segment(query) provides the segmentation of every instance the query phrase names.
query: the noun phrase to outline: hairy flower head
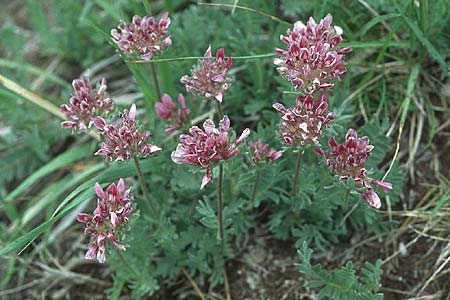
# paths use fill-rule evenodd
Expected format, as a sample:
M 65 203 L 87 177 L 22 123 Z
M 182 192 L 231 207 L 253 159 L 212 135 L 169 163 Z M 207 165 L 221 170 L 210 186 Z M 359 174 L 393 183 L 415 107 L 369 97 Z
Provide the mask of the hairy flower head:
M 249 136 L 250 132 L 249 128 L 245 129 L 239 138 L 233 141 L 231 140 L 230 131 L 230 119 L 225 115 L 219 123 L 219 128 L 216 128 L 214 122 L 208 118 L 203 124 L 203 130 L 196 126 L 190 127 L 189 134 L 181 134 L 180 141 L 175 151 L 173 151 L 171 157 L 174 162 L 178 164 L 185 164 L 202 167 L 206 169 L 201 185 L 202 190 L 212 179 L 212 168 L 222 160 L 225 160 L 238 154 L 237 146 Z
M 133 104 L 128 112 L 127 108 L 122 112 L 121 125 L 113 124 L 107 124 L 103 118 L 99 117 L 94 119 L 94 124 L 100 132 L 101 134 L 105 136 L 105 142 L 103 142 L 100 149 L 94 155 L 103 155 L 111 160 L 120 161 L 126 160 L 138 155 L 146 156 L 154 152 L 161 151 L 161 148 L 147 143 L 150 136 L 151 135 L 149 131 L 142 132 L 135 120 L 136 116 L 136 106 Z
M 163 50 L 172 44 L 171 36 L 169 35 L 168 28 L 170 24 L 170 19 L 166 11 L 159 20 L 152 16 L 145 16 L 142 18 L 136 15 L 133 18 L 131 23 L 127 23 L 122 20 L 117 29 L 111 30 L 111 34 L 115 43 L 123 52 L 136 55 L 144 60 L 151 60 L 155 54 Z
M 205 59 L 200 60 L 197 65 L 192 70 L 192 77 L 186 75 L 181 78 L 181 83 L 185 84 L 188 92 L 204 97 L 207 99 L 215 99 L 220 102 L 222 102 L 224 94 L 228 89 L 232 79 L 232 78 L 226 75 L 232 64 L 232 58 L 228 57 L 225 61 L 224 51 L 223 47 L 217 50 L 215 59 L 212 58 L 211 50 L 211 46 L 209 46 L 204 55 Z
M 78 130 L 83 131 L 91 126 L 95 117 L 104 114 L 111 112 L 113 110 L 114 106 L 110 99 L 107 97 L 106 92 L 107 85 L 105 79 L 102 80 L 98 89 L 93 88 L 88 77 L 85 77 L 73 80 L 72 85 L 74 90 L 69 101 L 69 104 L 65 104 L 61 105 L 60 109 L 66 116 L 68 120 L 61 122 L 61 128 L 72 128 L 72 130 Z
M 296 22 L 293 29 L 288 29 L 287 36 L 280 35 L 281 41 L 288 46 L 286 50 L 278 48 L 274 50 L 280 57 L 274 59 L 274 63 L 278 66 L 277 69 L 281 76 L 293 84 L 293 87 L 297 90 L 302 90 L 308 94 L 320 89 L 329 89 L 334 87 L 334 79 L 341 80 L 341 75 L 345 73 L 347 69 L 343 64 L 343 59 L 345 54 L 351 52 L 352 48 L 337 48 L 341 42 L 343 30 L 337 26 L 331 26 L 332 20 L 332 16 L 329 14 L 317 24 L 311 16 L 306 25 L 300 21 Z
M 161 101 L 155 103 L 155 109 L 158 117 L 164 120 L 171 125 L 164 132 L 170 133 L 176 130 L 182 128 L 189 120 L 190 110 L 191 109 L 187 108 L 184 96 L 181 94 L 178 95 L 178 102 L 180 105 L 181 109 L 173 102 L 171 97 L 167 94 L 165 94 L 161 97 Z
M 333 173 L 339 176 L 339 180 L 345 180 L 352 178 L 358 188 L 364 188 L 360 193 L 364 200 L 370 205 L 376 208 L 381 208 L 381 202 L 378 196 L 373 189 L 372 184 L 386 190 L 392 190 L 392 184 L 385 182 L 372 179 L 367 176 L 367 171 L 365 167 L 366 162 L 374 146 L 369 144 L 369 138 L 366 136 L 358 138 L 357 133 L 354 129 L 349 129 L 345 138 L 345 143 L 341 144 L 337 143 L 334 137 L 329 138 L 329 151 L 325 152 L 320 148 L 316 148 L 314 149 L 317 153 L 325 158 L 328 166 L 332 167 Z
M 335 118 L 335 114 L 328 110 L 327 94 L 323 94 L 319 95 L 317 100 L 314 99 L 312 95 L 309 94 L 304 97 L 302 96 L 297 97 L 295 105 L 286 109 L 283 104 L 277 103 L 272 106 L 281 114 L 281 119 L 279 127 L 279 133 L 284 142 L 284 144 L 290 146 L 295 145 L 304 146 L 308 144 L 317 144 L 319 138 L 322 134 L 323 129 L 329 127 Z
M 282 152 L 271 149 L 270 148 L 268 144 L 264 144 L 260 138 L 257 142 L 251 141 L 249 142 L 250 152 L 252 156 L 252 160 L 254 164 L 256 164 L 260 161 L 264 161 L 266 164 L 267 162 L 276 160 L 282 156 Z
M 91 259 L 97 258 L 98 262 L 104 263 L 106 259 L 105 253 L 106 251 L 106 241 L 109 240 L 114 246 L 120 250 L 125 250 L 124 246 L 118 242 L 120 235 L 119 229 L 128 223 L 130 216 L 133 211 L 131 201 L 133 198 L 130 194 L 130 189 L 125 190 L 125 184 L 122 178 L 117 183 L 113 183 L 104 191 L 98 183 L 96 183 L 94 189 L 98 198 L 97 206 L 93 214 L 79 213 L 76 219 L 86 225 L 84 233 L 91 235 L 90 246 L 84 258 Z

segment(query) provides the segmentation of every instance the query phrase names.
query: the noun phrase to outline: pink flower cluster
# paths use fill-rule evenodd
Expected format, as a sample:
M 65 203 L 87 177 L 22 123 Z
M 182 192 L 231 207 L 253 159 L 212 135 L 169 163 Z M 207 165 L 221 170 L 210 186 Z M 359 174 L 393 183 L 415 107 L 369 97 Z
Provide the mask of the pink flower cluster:
M 367 176 L 367 172 L 365 168 L 365 164 L 373 148 L 373 146 L 369 144 L 369 138 L 365 136 L 358 139 L 357 132 L 353 129 L 349 129 L 346 135 L 344 144 L 338 144 L 333 136 L 329 140 L 330 152 L 325 152 L 319 148 L 313 149 L 326 159 L 327 165 L 332 167 L 334 174 L 339 175 L 339 180 L 345 180 L 352 178 L 358 188 L 365 188 L 360 193 L 364 200 L 370 205 L 376 208 L 381 208 L 381 202 L 378 196 L 374 191 L 372 187 L 372 184 L 386 190 L 392 190 L 392 184 L 385 182 L 371 179 Z
M 61 123 L 61 128 L 71 128 L 74 130 L 84 131 L 92 125 L 94 116 L 110 112 L 114 109 L 114 105 L 106 95 L 106 80 L 102 79 L 100 86 L 97 90 L 93 88 L 88 77 L 84 77 L 80 79 L 74 79 L 72 85 L 74 90 L 70 99 L 69 104 L 65 104 L 61 105 L 60 109 L 66 116 L 68 120 Z
M 351 47 L 339 48 L 342 38 L 343 29 L 337 26 L 331 26 L 333 16 L 329 14 L 317 24 L 311 17 L 306 25 L 300 21 L 296 22 L 293 29 L 288 29 L 287 36 L 281 35 L 280 40 L 287 45 L 287 50 L 276 48 L 275 52 L 281 57 L 274 59 L 278 72 L 287 80 L 292 83 L 294 89 L 302 91 L 306 96 L 297 97 L 295 106 L 287 108 L 278 102 L 272 106 L 281 114 L 279 131 L 285 145 L 303 147 L 309 144 L 317 144 L 324 128 L 330 127 L 336 115 L 328 110 L 328 95 L 324 93 L 314 99 L 313 95 L 321 90 L 328 90 L 334 88 L 334 80 L 341 80 L 341 75 L 347 71 L 343 61 L 344 55 L 352 51 Z M 345 144 L 337 144 L 334 138 L 329 139 L 330 152 L 325 152 L 320 148 L 313 149 L 326 159 L 328 165 L 333 167 L 333 171 L 342 181 L 352 177 L 364 199 L 369 205 L 379 208 L 381 204 L 379 197 L 373 190 L 372 184 L 388 191 L 392 189 L 392 184 L 371 179 L 366 175 L 365 163 L 373 147 L 369 144 L 368 137 L 358 138 L 355 130 L 351 129 L 347 132 Z
M 150 131 L 142 132 L 138 126 L 135 119 L 136 115 L 136 107 L 133 103 L 129 111 L 126 108 L 122 113 L 122 122 L 121 126 L 114 124 L 107 124 L 103 118 L 97 116 L 94 120 L 94 124 L 100 132 L 100 133 L 106 137 L 106 141 L 102 143 L 101 148 L 94 155 L 104 155 L 111 160 L 122 161 L 129 159 L 134 155 L 139 154 L 145 156 L 154 152 L 161 151 L 161 148 L 151 144 L 146 144 L 150 136 Z
M 340 76 L 348 70 L 343 64 L 344 54 L 351 52 L 351 48 L 337 48 L 341 42 L 343 30 L 337 26 L 331 27 L 332 16 L 329 14 L 317 24 L 311 16 L 306 25 L 300 21 L 296 22 L 292 30 L 288 29 L 287 36 L 281 35 L 280 40 L 288 46 L 287 50 L 276 48 L 275 51 L 281 57 L 274 59 L 278 72 L 287 80 L 292 83 L 295 89 L 303 90 L 308 94 L 320 89 L 329 89 L 334 87 L 333 81 L 336 79 L 341 80 Z
M 252 156 L 252 160 L 254 164 L 256 164 L 260 161 L 264 161 L 266 164 L 267 162 L 276 160 L 282 156 L 282 152 L 281 151 L 277 151 L 273 149 L 270 149 L 268 144 L 264 144 L 260 138 L 257 142 L 251 141 L 249 142 L 250 152 Z
M 212 60 L 211 46 L 209 46 L 204 55 L 205 59 L 199 61 L 198 65 L 192 70 L 192 78 L 186 75 L 181 78 L 181 83 L 185 84 L 188 92 L 210 99 L 215 98 L 217 101 L 222 102 L 224 93 L 228 88 L 232 80 L 232 78 L 226 75 L 232 64 L 232 58 L 228 57 L 225 61 L 224 50 L 222 47 L 216 53 L 216 58 Z
M 272 106 L 280 113 L 281 117 L 279 132 L 283 140 L 286 145 L 297 145 L 304 146 L 308 144 L 314 144 L 318 143 L 318 139 L 321 135 L 323 129 L 330 126 L 332 121 L 335 119 L 335 114 L 328 111 L 327 94 L 321 94 L 316 101 L 310 93 L 304 97 L 301 96 L 297 97 L 295 105 L 286 109 L 282 104 L 277 103 Z
M 126 53 L 130 53 L 138 55 L 141 59 L 148 60 L 153 58 L 154 54 L 163 50 L 172 44 L 171 37 L 168 32 L 168 28 L 170 24 L 170 19 L 166 11 L 159 20 L 152 16 L 146 16 L 142 18 L 138 16 L 134 16 L 131 23 L 127 23 L 123 21 L 119 24 L 118 29 L 112 29 L 111 34 L 114 41 L 120 49 Z
M 104 263 L 106 259 L 105 255 L 106 249 L 106 241 L 109 240 L 111 244 L 120 250 L 125 250 L 125 246 L 118 242 L 120 236 L 119 229 L 122 225 L 128 223 L 130 216 L 133 211 L 131 201 L 133 198 L 130 194 L 130 189 L 125 190 L 125 184 L 123 179 L 120 179 L 117 184 L 113 183 L 104 191 L 98 183 L 95 184 L 95 191 L 98 198 L 97 206 L 92 215 L 85 213 L 79 213 L 76 218 L 78 222 L 85 223 L 86 225 L 84 232 L 91 236 L 89 248 L 85 255 L 85 259 L 92 259 L 97 258 L 98 262 Z
M 204 131 L 196 126 L 191 127 L 189 131 L 190 135 L 184 134 L 180 135 L 180 142 L 174 152 L 173 150 L 171 157 L 174 162 L 178 164 L 186 164 L 196 166 L 200 166 L 206 169 L 201 185 L 202 190 L 212 179 L 212 168 L 222 160 L 228 159 L 239 153 L 237 146 L 243 142 L 247 138 L 250 133 L 249 128 L 245 129 L 239 138 L 232 142 L 230 135 L 230 119 L 225 115 L 219 123 L 219 128 L 216 128 L 214 122 L 208 118 L 203 124 Z
M 178 95 L 178 102 L 182 108 L 180 109 L 176 106 L 169 95 L 165 94 L 161 97 L 161 102 L 155 102 L 155 109 L 158 116 L 160 118 L 171 124 L 165 131 L 166 133 L 170 133 L 174 131 L 183 127 L 189 120 L 190 110 L 187 108 L 184 96 L 181 94 Z

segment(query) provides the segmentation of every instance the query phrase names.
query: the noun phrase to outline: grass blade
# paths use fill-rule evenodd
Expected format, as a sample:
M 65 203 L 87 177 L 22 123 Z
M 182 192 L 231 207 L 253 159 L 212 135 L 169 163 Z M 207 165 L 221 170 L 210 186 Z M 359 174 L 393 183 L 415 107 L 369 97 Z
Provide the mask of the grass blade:
M 441 56 L 437 50 L 425 36 L 416 23 L 414 22 L 408 17 L 404 14 L 402 14 L 402 17 L 404 21 L 408 26 L 414 34 L 419 41 L 423 44 L 429 53 L 431 57 L 432 58 L 438 62 L 440 66 L 443 73 L 449 75 L 450 75 L 450 69 L 449 67 L 442 56 Z
M 37 67 L 31 64 L 29 64 L 19 63 L 3 59 L 0 59 L 0 67 L 10 68 L 11 69 L 27 71 L 28 72 L 35 75 L 41 76 L 49 81 L 57 84 L 65 88 L 70 88 L 70 84 L 56 75 L 49 73 L 45 70 Z
M 34 93 L 24 88 L 11 80 L 0 74 L 0 83 L 8 89 L 16 93 L 25 99 L 37 105 L 56 116 L 61 119 L 65 119 L 65 117 L 58 107 L 53 104 L 49 101 Z
M 400 121 L 398 137 L 397 138 L 397 143 L 395 153 L 388 170 L 383 177 L 382 180 L 383 182 L 391 171 L 397 158 L 399 152 L 400 146 L 400 141 L 407 116 L 411 100 L 412 93 L 414 90 L 416 80 L 419 74 L 420 69 L 420 65 L 415 65 L 412 70 L 409 77 L 407 86 L 406 95 L 402 105 L 403 107 Z
M 86 145 L 67 151 L 62 154 L 58 156 L 41 168 L 36 171 L 18 186 L 18 187 L 5 197 L 5 202 L 11 202 L 21 194 L 27 190 L 30 186 L 34 184 L 45 176 L 59 169 L 85 157 L 92 153 L 92 145 Z
M 370 21 L 362 27 L 360 34 L 359 34 L 361 37 L 366 35 L 366 34 L 372 27 L 381 22 L 383 22 L 390 19 L 400 17 L 400 14 L 396 13 L 390 13 L 388 14 L 375 17 Z

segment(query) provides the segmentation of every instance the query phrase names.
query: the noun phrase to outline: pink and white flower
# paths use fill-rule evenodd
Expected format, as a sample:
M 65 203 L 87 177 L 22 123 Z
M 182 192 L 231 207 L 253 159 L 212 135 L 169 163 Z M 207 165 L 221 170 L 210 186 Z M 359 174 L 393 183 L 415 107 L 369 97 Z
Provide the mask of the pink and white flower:
M 69 104 L 65 104 L 61 105 L 60 109 L 66 116 L 68 120 L 61 123 L 61 128 L 72 128 L 72 130 L 78 130 L 83 131 L 89 128 L 92 124 L 95 117 L 113 111 L 114 105 L 106 94 L 106 80 L 103 78 L 98 89 L 93 88 L 88 77 L 84 77 L 82 78 L 73 80 L 72 85 L 74 90 L 69 101 Z
M 120 235 L 119 229 L 124 225 L 128 223 L 133 210 L 131 202 L 133 198 L 130 194 L 130 189 L 125 190 L 125 183 L 121 177 L 117 184 L 113 183 L 104 191 L 98 183 L 96 183 L 94 189 L 98 198 L 97 206 L 92 215 L 85 213 L 79 213 L 76 218 L 78 222 L 85 223 L 86 226 L 84 232 L 91 236 L 90 244 L 85 256 L 86 259 L 92 259 L 97 258 L 98 262 L 104 263 L 106 259 L 105 253 L 106 251 L 106 241 L 110 241 L 112 245 L 121 250 L 125 250 L 124 246 L 118 242 Z
M 332 16 L 329 14 L 317 24 L 311 16 L 306 25 L 300 21 L 296 22 L 293 29 L 288 29 L 287 36 L 280 35 L 280 40 L 288 47 L 285 49 L 276 48 L 275 51 L 280 57 L 274 59 L 274 64 L 278 66 L 277 69 L 280 74 L 284 78 L 293 84 L 294 89 L 303 91 L 309 94 L 320 89 L 330 89 L 334 87 L 334 80 L 341 80 L 341 75 L 347 71 L 343 61 L 344 55 L 352 51 L 351 47 L 337 48 L 342 41 L 342 37 L 343 29 L 337 26 L 331 26 L 332 20 Z
M 256 164 L 260 161 L 264 161 L 266 163 L 276 160 L 282 156 L 282 152 L 281 151 L 277 151 L 273 149 L 270 149 L 268 144 L 264 144 L 260 138 L 257 142 L 251 141 L 249 142 L 250 152 L 252 156 L 252 160 L 254 164 Z
M 279 127 L 279 133 L 284 142 L 284 144 L 290 146 L 295 145 L 304 146 L 308 144 L 317 144 L 320 136 L 322 135 L 323 129 L 330 127 L 332 122 L 335 118 L 335 114 L 328 110 L 328 94 L 323 94 L 319 95 L 317 100 L 314 99 L 312 95 L 309 94 L 304 97 L 302 96 L 297 97 L 295 105 L 286 109 L 283 104 L 277 103 L 272 106 L 281 114 L 281 119 Z
M 160 52 L 172 44 L 171 36 L 168 31 L 168 28 L 170 24 L 170 19 L 166 11 L 159 20 L 152 16 L 145 16 L 142 18 L 136 15 L 133 18 L 131 23 L 127 23 L 122 20 L 117 29 L 111 30 L 111 34 L 115 43 L 124 52 L 134 54 L 144 60 L 151 60 L 156 53 Z
M 349 129 L 346 135 L 344 144 L 338 144 L 333 136 L 329 140 L 329 152 L 325 152 L 320 148 L 315 148 L 314 151 L 325 158 L 328 166 L 332 167 L 333 173 L 339 176 L 339 180 L 347 180 L 351 177 L 358 188 L 364 188 L 360 193 L 364 200 L 371 206 L 378 208 L 382 207 L 380 199 L 374 190 L 372 184 L 384 190 L 392 190 L 392 184 L 387 182 L 372 179 L 367 176 L 367 171 L 365 167 L 366 162 L 374 146 L 369 144 L 369 138 L 366 136 L 358 138 L 357 133 L 354 129 Z
M 181 134 L 180 141 L 175 151 L 173 151 L 171 157 L 174 162 L 178 164 L 185 164 L 202 167 L 206 169 L 201 185 L 202 190 L 212 179 L 212 170 L 214 166 L 218 164 L 221 160 L 225 160 L 231 158 L 239 153 L 237 146 L 243 142 L 249 135 L 250 131 L 247 127 L 238 138 L 232 143 L 230 135 L 230 119 L 225 115 L 219 123 L 219 128 L 216 128 L 214 122 L 208 118 L 203 124 L 204 131 L 196 126 L 190 127 L 189 134 Z
M 224 48 L 221 48 L 217 50 L 215 59 L 212 59 L 211 46 L 209 46 L 204 55 L 205 59 L 199 61 L 197 66 L 192 69 L 192 78 L 186 75 L 181 78 L 181 83 L 185 84 L 188 92 L 204 97 L 207 99 L 215 99 L 220 102 L 222 102 L 224 94 L 227 91 L 232 80 L 227 74 L 232 64 L 232 58 L 228 57 L 225 61 Z
M 166 133 L 170 133 L 174 131 L 183 127 L 189 120 L 190 110 L 191 109 L 187 108 L 184 96 L 180 93 L 178 96 L 178 102 L 181 106 L 181 110 L 177 105 L 175 105 L 171 98 L 168 94 L 164 94 L 161 98 L 161 102 L 155 102 L 155 109 L 158 117 L 164 120 L 171 125 L 165 130 Z
M 94 119 L 94 124 L 100 132 L 101 134 L 105 136 L 105 142 L 103 142 L 100 149 L 94 155 L 103 155 L 111 160 L 122 161 L 129 159 L 133 156 L 136 155 L 146 156 L 162 149 L 152 144 L 147 143 L 150 136 L 151 135 L 149 131 L 142 132 L 136 122 L 136 106 L 133 104 L 128 112 L 127 108 L 122 112 L 121 125 L 113 124 L 107 124 L 103 118 L 99 117 Z

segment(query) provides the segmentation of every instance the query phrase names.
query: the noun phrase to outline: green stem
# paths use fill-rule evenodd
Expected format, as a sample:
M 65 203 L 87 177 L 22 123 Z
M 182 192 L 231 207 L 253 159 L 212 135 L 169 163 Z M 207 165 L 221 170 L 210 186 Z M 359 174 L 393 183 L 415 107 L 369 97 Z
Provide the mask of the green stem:
M 218 188 L 217 192 L 218 204 L 218 217 L 219 229 L 221 244 L 221 248 L 223 257 L 225 260 L 225 248 L 224 239 L 223 214 L 223 165 L 219 163 L 219 169 Z M 222 266 L 223 269 L 224 285 L 226 293 L 226 298 L 227 300 L 231 300 L 229 283 L 228 280 L 227 272 L 225 262 L 224 262 Z
M 343 204 L 344 211 L 347 211 L 349 204 L 349 199 L 350 189 L 347 189 L 345 193 L 344 200 L 344 206 Z
M 150 64 L 152 75 L 155 87 L 157 93 L 158 101 L 162 100 L 161 99 L 161 95 L 159 83 L 156 68 L 154 63 Z
M 251 201 L 250 201 L 252 205 L 252 207 L 254 207 L 254 203 L 256 196 L 257 191 L 257 187 L 259 183 L 260 177 L 260 171 L 259 168 L 256 172 L 256 177 L 255 181 L 251 198 Z
M 217 101 L 217 111 L 219 119 L 220 121 L 223 117 L 223 115 L 221 102 Z
M 153 16 L 152 12 L 151 7 L 148 1 L 149 0 L 142 0 L 143 5 L 146 10 L 147 14 L 151 16 L 152 14 Z
M 116 250 L 117 255 L 122 264 L 127 268 L 130 273 L 131 273 L 137 278 L 139 278 L 139 276 L 137 272 L 131 267 L 127 261 L 123 256 L 121 252 L 121 250 Z
M 146 201 L 144 202 L 146 207 L 152 213 L 155 218 L 156 216 L 156 211 L 155 207 L 152 202 L 147 188 L 145 184 L 145 183 L 142 171 L 140 167 L 139 159 L 134 154 L 133 158 L 138 177 L 139 182 Z
M 267 17 L 277 22 L 290 26 L 292 26 L 292 23 L 288 22 L 276 17 L 276 16 L 271 15 L 259 10 L 248 7 L 242 6 L 237 5 L 237 1 L 236 0 L 234 4 L 210 3 L 198 3 L 198 5 L 218 6 L 221 7 L 232 8 L 234 13 L 234 11 L 237 8 L 255 13 L 259 14 L 265 17 Z
M 223 168 L 222 164 L 219 164 L 219 169 L 218 188 L 217 192 L 218 206 L 218 218 L 219 228 L 220 238 L 221 242 L 222 252 L 224 252 L 224 238 L 223 217 L 223 211 L 222 213 L 223 207 Z
M 292 195 L 295 196 L 297 195 L 298 191 L 298 183 L 300 171 L 301 166 L 301 162 L 303 153 L 301 150 L 299 150 L 297 158 L 295 173 L 293 181 Z
M 215 57 L 208 58 L 196 56 L 191 56 L 189 57 L 183 57 L 165 58 L 161 59 L 143 60 L 128 60 L 127 62 L 138 64 L 139 63 L 148 64 L 146 63 L 152 64 L 162 62 L 167 62 L 178 61 L 189 60 L 210 59 L 215 59 Z M 250 59 L 267 58 L 276 56 L 276 54 L 272 52 L 271 53 L 255 55 L 241 56 L 233 56 L 233 60 L 237 60 L 241 59 L 246 60 Z

